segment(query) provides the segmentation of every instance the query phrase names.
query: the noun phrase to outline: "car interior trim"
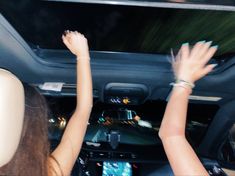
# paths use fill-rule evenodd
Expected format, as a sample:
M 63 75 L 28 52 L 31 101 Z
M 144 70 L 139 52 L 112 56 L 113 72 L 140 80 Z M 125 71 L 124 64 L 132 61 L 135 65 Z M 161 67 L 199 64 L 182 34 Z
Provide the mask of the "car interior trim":
M 141 1 L 137 1 L 131 0 L 127 1 L 119 0 L 96 0 L 44 0 L 46 1 L 65 2 L 83 3 L 98 4 L 120 5 L 130 6 L 153 7 L 169 8 L 186 9 L 193 9 L 208 10 L 227 11 L 235 11 L 235 7 L 234 6 L 216 5 L 198 4 L 194 4 L 178 3 L 159 2 Z

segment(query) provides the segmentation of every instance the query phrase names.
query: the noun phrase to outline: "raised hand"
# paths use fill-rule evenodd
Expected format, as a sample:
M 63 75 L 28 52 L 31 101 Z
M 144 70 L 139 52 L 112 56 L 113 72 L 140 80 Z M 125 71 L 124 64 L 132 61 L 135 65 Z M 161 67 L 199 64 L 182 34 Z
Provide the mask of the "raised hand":
M 201 78 L 210 72 L 216 65 L 214 64 L 206 65 L 211 58 L 217 50 L 218 46 L 211 46 L 211 42 L 200 41 L 202 42 L 197 42 L 192 49 L 190 49 L 188 43 L 186 43 L 182 45 L 180 50 L 176 57 L 173 59 L 173 63 L 172 63 L 176 79 L 184 80 L 193 84 L 193 83 Z
M 77 59 L 89 59 L 89 51 L 87 39 L 84 36 L 84 35 L 76 31 L 68 31 L 68 30 L 62 35 L 62 39 L 67 48 L 74 54 L 79 58 Z

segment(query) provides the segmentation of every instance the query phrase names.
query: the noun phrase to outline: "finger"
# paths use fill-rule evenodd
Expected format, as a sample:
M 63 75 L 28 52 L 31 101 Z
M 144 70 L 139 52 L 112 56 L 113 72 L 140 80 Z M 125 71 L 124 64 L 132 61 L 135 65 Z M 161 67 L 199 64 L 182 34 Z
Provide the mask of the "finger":
M 172 47 L 170 52 L 171 54 L 171 59 L 169 59 L 169 61 L 172 65 L 172 67 L 174 63 L 175 65 L 176 61 L 176 55 L 175 57 Z
M 79 33 L 81 32 L 76 31 L 76 34 L 84 38 L 87 38 L 83 35 L 85 34 Z
M 76 34 L 75 33 L 74 31 L 69 31 L 69 34 L 68 32 L 66 36 L 71 37 Z
M 202 64 L 204 64 L 204 65 L 209 62 L 209 61 L 213 56 L 217 50 L 218 49 L 218 45 L 210 47 L 206 53 L 203 57 L 202 60 Z
M 198 57 L 199 59 L 203 58 L 203 57 L 208 51 L 208 50 L 210 47 L 212 43 L 212 41 L 211 41 L 204 43 L 201 48 L 199 54 L 198 52 Z
M 70 34 L 75 35 L 76 33 L 76 31 L 71 31 Z
M 63 34 L 62 37 L 62 41 L 65 42 L 66 38 L 65 34 Z
M 174 60 L 175 62 L 175 57 L 172 47 L 170 52 L 171 56 L 171 64 Z
M 77 31 L 74 32 L 79 35 L 81 34 L 81 33 Z
M 69 48 L 70 46 L 70 44 L 67 38 L 65 37 L 67 36 L 62 35 L 62 39 L 64 44 Z
M 67 29 L 66 31 L 65 29 L 62 35 L 63 36 L 64 34 L 64 37 L 67 33 Z
M 178 71 L 178 63 L 172 63 L 172 67 L 175 77 L 177 77 Z
M 175 57 L 175 62 L 180 62 L 182 54 L 181 47 L 180 49 Z
M 65 36 L 67 35 L 62 35 L 62 38 L 63 42 L 68 40 L 69 39 Z
M 200 41 L 196 43 L 192 49 L 190 54 L 190 58 L 195 59 L 193 58 L 198 58 L 198 54 L 200 53 L 201 48 L 205 42 L 206 41 Z
M 67 34 L 69 33 L 69 30 L 65 30 L 64 33 L 65 37 L 66 35 Z
M 181 57 L 182 59 L 186 59 L 189 58 L 189 44 L 187 43 L 183 43 L 185 44 L 182 44 L 180 51 L 181 49 Z
M 66 30 L 65 33 L 66 34 L 65 37 L 67 37 L 71 35 L 72 33 L 72 31 Z
M 71 31 L 71 36 L 73 39 L 76 35 L 76 37 L 81 37 L 81 35 L 78 31 L 74 31 L 72 33 Z
M 176 62 L 173 60 L 171 60 L 171 64 L 173 69 L 174 70 L 176 66 Z
M 208 65 L 205 67 L 204 68 L 201 72 L 201 77 L 205 76 L 206 75 L 213 70 L 213 68 L 218 64 L 211 64 L 209 65 Z
M 171 47 L 171 57 L 169 58 L 168 59 L 171 64 L 172 68 L 173 73 L 174 71 L 175 78 L 176 76 L 176 59 L 173 52 L 173 50 Z
M 65 39 L 67 34 L 68 34 L 67 30 L 65 30 L 62 35 L 62 39 L 64 40 Z

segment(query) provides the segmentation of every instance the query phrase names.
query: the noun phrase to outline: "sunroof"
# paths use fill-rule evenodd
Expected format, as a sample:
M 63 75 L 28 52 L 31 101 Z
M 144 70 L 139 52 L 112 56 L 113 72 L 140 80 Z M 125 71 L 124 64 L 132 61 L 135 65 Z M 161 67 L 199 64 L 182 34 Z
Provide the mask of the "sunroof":
M 25 0 L 20 1 L 14 0 L 0 0 L 0 10 L 4 16 L 12 25 L 31 47 L 35 47 L 45 49 L 65 49 L 61 41 L 61 36 L 64 30 L 68 29 L 81 31 L 89 39 L 90 50 L 101 51 L 134 52 L 137 53 L 156 53 L 169 54 L 171 48 L 177 48 L 183 43 L 188 42 L 192 44 L 200 40 L 213 41 L 213 44 L 218 44 L 219 48 L 218 55 L 234 53 L 235 49 L 235 12 L 231 11 L 225 11 L 192 9 L 172 8 L 148 7 L 104 4 L 45 1 Z
M 206 9 L 223 10 L 221 9 L 228 10 L 235 10 L 234 5 L 235 7 L 235 3 L 234 0 L 223 0 L 225 1 L 217 0 L 45 0 L 43 1 L 48 1 L 67 2 L 78 2 L 83 3 L 102 4 L 121 5 L 139 6 L 152 7 L 159 7 L 178 8 L 184 8 L 191 9 L 189 8 L 198 9 Z

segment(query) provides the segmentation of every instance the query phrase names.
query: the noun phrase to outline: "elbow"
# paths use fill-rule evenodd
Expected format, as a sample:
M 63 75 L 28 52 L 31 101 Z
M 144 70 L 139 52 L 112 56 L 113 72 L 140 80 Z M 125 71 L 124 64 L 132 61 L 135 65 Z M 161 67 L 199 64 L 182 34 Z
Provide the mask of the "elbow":
M 77 100 L 76 111 L 84 111 L 82 110 L 88 111 L 88 112 L 92 110 L 93 106 L 93 97 L 84 97 L 82 98 L 81 98 Z
M 159 137 L 162 141 L 168 138 L 175 137 L 176 137 L 176 136 L 185 138 L 185 131 L 183 129 L 175 127 L 163 127 L 161 126 L 159 130 L 158 135 Z
M 164 135 L 161 128 L 160 128 L 158 132 L 158 136 L 162 141 L 164 136 Z
M 92 110 L 92 104 L 88 104 L 85 106 L 77 106 L 75 110 L 74 114 L 89 114 L 89 116 Z
M 93 107 L 93 101 L 85 101 L 87 102 L 79 103 L 77 104 L 75 109 L 74 114 L 76 115 L 80 114 L 78 115 L 84 114 L 82 115 L 88 114 L 89 116 L 91 112 Z
M 160 127 L 158 134 L 159 138 L 162 140 L 163 140 L 168 137 L 169 137 L 169 133 L 168 135 L 167 132 L 164 128 Z

